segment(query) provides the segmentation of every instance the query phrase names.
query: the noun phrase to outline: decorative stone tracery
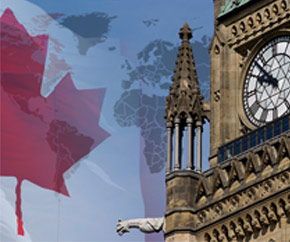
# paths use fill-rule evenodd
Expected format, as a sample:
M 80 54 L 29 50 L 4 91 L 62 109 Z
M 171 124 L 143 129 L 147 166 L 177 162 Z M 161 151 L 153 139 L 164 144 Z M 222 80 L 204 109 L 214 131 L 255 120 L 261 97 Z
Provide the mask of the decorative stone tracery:
M 251 38 L 255 38 L 256 33 L 266 32 L 268 29 L 273 28 L 273 25 L 282 24 L 287 21 L 290 15 L 290 7 L 289 9 L 290 4 L 289 0 L 276 0 L 271 4 L 267 6 L 260 9 L 250 16 L 245 17 L 236 22 L 235 22 L 228 27 L 232 33 L 227 40 L 227 42 L 230 47 L 242 44 L 244 41 L 248 41 Z
M 244 209 L 255 205 L 257 201 L 266 200 L 279 192 L 290 191 L 290 160 L 287 158 L 288 162 L 287 169 L 279 169 L 279 164 L 284 158 L 289 156 L 285 151 L 290 139 L 286 135 L 278 139 L 279 143 L 272 146 L 266 144 L 258 150 L 251 153 L 246 156 L 246 160 L 236 158 L 229 162 L 229 166 L 220 167 L 216 167 L 211 175 L 201 178 L 198 186 L 196 198 L 197 206 L 196 225 L 195 229 L 201 229 L 205 226 L 207 226 L 227 217 L 231 214 L 238 213 Z M 286 196 L 275 202 L 269 202 L 261 208 L 257 208 L 243 217 L 240 217 L 226 228 L 229 232 L 231 229 L 235 236 L 245 236 L 242 234 L 252 233 L 252 231 L 259 229 L 272 223 L 276 223 L 283 214 L 289 214 L 290 210 L 290 195 Z M 256 177 L 255 182 L 248 186 L 246 178 L 253 172 Z M 277 167 L 271 170 L 271 174 L 264 178 L 260 176 L 269 166 Z M 224 191 L 223 196 L 215 198 L 215 194 L 219 187 Z M 219 231 L 212 234 L 205 235 L 205 239 L 210 237 L 215 239 L 217 234 L 223 234 Z M 234 181 L 239 183 L 235 190 L 230 190 L 233 185 Z
M 260 230 L 269 228 L 271 226 L 273 227 L 284 219 L 290 218 L 289 205 L 290 207 L 289 195 L 285 194 L 280 198 L 274 199 L 270 201 L 266 202 L 260 207 L 254 207 L 250 209 L 244 214 L 238 214 L 232 218 L 224 222 L 219 226 L 215 226 L 215 228 L 211 230 L 209 228 L 201 237 L 206 241 L 230 241 L 235 240 L 242 241 L 246 237 L 250 238 L 253 234 L 257 234 Z
M 278 223 L 285 217 L 289 218 L 290 212 L 290 161 L 288 151 L 289 140 L 290 132 L 276 138 L 254 149 L 250 152 L 236 157 L 215 167 L 199 176 L 196 193 L 193 194 L 194 198 L 194 204 L 192 208 L 183 207 L 172 209 L 169 214 L 177 212 L 191 211 L 192 215 L 192 230 L 201 233 L 208 231 L 201 236 L 206 241 L 243 241 L 243 238 L 251 236 L 262 229 L 265 229 Z M 212 232 L 208 232 L 210 226 L 213 226 Z

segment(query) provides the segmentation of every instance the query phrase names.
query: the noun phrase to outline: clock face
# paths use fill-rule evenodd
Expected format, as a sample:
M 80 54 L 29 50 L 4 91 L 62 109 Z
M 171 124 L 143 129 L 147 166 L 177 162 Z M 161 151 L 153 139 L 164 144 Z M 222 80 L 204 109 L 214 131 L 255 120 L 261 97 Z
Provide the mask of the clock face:
M 243 104 L 245 112 L 249 120 L 256 126 L 260 126 L 272 121 L 290 112 L 290 36 L 281 36 L 276 38 L 275 38 L 268 43 L 260 50 L 251 63 L 246 75 L 243 88 Z

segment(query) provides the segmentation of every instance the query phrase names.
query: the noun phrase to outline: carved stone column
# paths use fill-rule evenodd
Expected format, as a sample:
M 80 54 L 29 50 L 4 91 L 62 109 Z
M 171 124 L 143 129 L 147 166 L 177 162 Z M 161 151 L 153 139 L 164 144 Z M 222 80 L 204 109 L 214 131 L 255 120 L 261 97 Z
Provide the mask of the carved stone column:
M 181 166 L 180 158 L 181 156 L 180 152 L 181 144 L 180 146 L 181 139 L 180 120 L 181 119 L 177 118 L 174 120 L 175 128 L 175 155 L 174 170 L 179 170 Z
M 172 128 L 173 126 L 171 122 L 167 122 L 167 165 L 166 174 L 169 174 L 171 172 L 172 168 Z
M 200 173 L 202 169 L 202 123 L 201 121 L 197 121 L 196 123 L 197 129 L 197 167 L 196 171 Z
M 192 170 L 194 169 L 193 160 L 193 129 L 193 119 L 191 118 L 189 118 L 185 121 L 187 122 L 188 132 L 188 145 L 187 162 L 187 168 L 188 170 Z

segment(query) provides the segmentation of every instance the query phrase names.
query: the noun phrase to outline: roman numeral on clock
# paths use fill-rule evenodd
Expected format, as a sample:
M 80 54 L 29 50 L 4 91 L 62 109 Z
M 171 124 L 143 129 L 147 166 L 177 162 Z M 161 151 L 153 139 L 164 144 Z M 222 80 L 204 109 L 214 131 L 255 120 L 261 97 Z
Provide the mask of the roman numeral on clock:
M 277 45 L 273 45 L 272 47 L 272 51 L 273 55 L 276 55 L 277 53 Z
M 251 105 L 250 109 L 253 114 L 255 114 L 257 111 L 259 107 L 259 105 L 257 101 L 256 101 Z
M 257 91 L 253 90 L 249 92 L 247 92 L 247 96 L 250 97 L 256 94 L 256 92 Z
M 278 110 L 279 109 L 275 108 L 273 110 L 273 119 L 279 118 L 278 117 Z
M 259 76 L 252 73 L 249 73 L 248 76 L 251 77 L 258 78 Z
M 264 57 L 265 56 L 261 56 L 260 61 L 261 59 L 262 64 L 265 66 L 266 65 L 266 61 Z
M 263 122 L 265 122 L 268 114 L 268 110 L 264 109 L 261 116 L 260 120 Z
M 285 101 L 284 101 L 287 107 L 288 111 L 290 111 L 290 106 L 289 102 L 285 99 Z

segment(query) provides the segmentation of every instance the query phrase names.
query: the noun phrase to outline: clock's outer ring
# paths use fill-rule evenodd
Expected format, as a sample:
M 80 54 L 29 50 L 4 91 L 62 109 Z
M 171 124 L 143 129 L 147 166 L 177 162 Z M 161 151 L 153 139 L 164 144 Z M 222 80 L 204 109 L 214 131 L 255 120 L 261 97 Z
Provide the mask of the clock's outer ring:
M 274 39 L 278 37 L 285 36 L 290 36 L 290 30 L 288 29 L 281 29 L 281 30 L 274 32 L 276 33 L 266 35 L 261 38 L 261 40 L 257 42 L 257 44 L 252 47 L 251 50 L 254 50 L 250 53 L 249 57 L 245 59 L 242 72 L 239 80 L 241 80 L 239 83 L 239 87 L 238 108 L 238 112 L 239 118 L 243 124 L 244 125 L 245 125 L 247 129 L 252 130 L 256 129 L 258 127 L 252 123 L 249 119 L 245 111 L 244 105 L 243 102 L 243 89 L 247 74 L 249 69 L 252 62 L 256 56 L 267 43 Z

